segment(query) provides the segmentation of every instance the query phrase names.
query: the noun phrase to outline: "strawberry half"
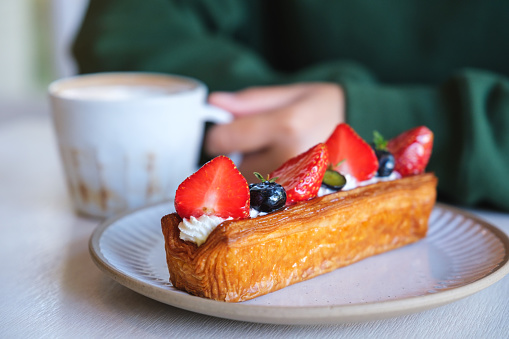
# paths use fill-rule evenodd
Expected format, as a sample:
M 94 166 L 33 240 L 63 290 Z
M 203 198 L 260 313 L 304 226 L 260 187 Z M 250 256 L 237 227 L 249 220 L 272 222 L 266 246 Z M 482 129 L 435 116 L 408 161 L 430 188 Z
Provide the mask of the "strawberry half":
M 175 207 L 176 211 L 181 218 L 199 217 L 203 215 L 214 215 L 225 219 L 230 217 L 237 219 L 249 217 L 250 205 L 250 196 L 248 184 L 231 159 L 225 156 L 218 156 L 204 165 L 196 172 L 184 180 L 179 186 L 176 192 L 175 199 Z
M 328 165 L 328 154 L 326 144 L 320 143 L 307 151 L 297 156 L 290 159 L 269 175 L 270 178 L 278 178 L 277 182 L 285 188 L 287 196 L 286 205 L 290 205 L 296 202 L 310 199 L 316 197 L 322 182 L 323 177 Z
M 395 171 L 399 172 L 403 177 L 423 173 L 429 161 L 431 155 L 433 144 L 434 135 L 426 126 L 419 126 L 404 132 L 389 141 L 387 146 L 388 150 L 392 153 L 395 158 Z
M 346 123 L 341 123 L 336 128 L 326 142 L 329 154 L 329 161 L 334 169 L 344 175 L 347 174 L 351 175 L 359 181 L 367 180 L 373 177 L 378 169 L 378 160 L 371 146 L 367 143 Z

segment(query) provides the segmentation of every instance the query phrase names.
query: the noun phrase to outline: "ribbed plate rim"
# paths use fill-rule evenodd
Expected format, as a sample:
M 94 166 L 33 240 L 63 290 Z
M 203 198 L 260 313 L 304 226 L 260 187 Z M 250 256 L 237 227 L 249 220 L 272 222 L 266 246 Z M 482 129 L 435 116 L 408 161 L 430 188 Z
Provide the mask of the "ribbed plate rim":
M 96 266 L 117 282 L 134 291 L 150 298 L 172 306 L 199 313 L 227 319 L 261 323 L 280 324 L 298 324 L 303 325 L 351 323 L 369 321 L 394 317 L 418 312 L 444 305 L 469 296 L 486 288 L 500 280 L 509 273 L 509 237 L 495 226 L 480 218 L 461 209 L 440 203 L 435 204 L 435 209 L 446 211 L 473 221 L 500 240 L 504 247 L 504 256 L 495 269 L 481 278 L 467 284 L 435 293 L 418 296 L 413 296 L 400 299 L 358 304 L 322 306 L 307 306 L 303 307 L 291 306 L 248 305 L 243 303 L 226 303 L 193 296 L 183 292 L 167 289 L 136 278 L 127 274 L 108 261 L 101 248 L 101 239 L 106 231 L 120 222 L 130 218 L 139 213 L 143 213 L 152 209 L 161 208 L 161 205 L 172 206 L 170 201 L 151 205 L 132 211 L 124 213 L 104 221 L 94 231 L 89 242 L 89 252 Z

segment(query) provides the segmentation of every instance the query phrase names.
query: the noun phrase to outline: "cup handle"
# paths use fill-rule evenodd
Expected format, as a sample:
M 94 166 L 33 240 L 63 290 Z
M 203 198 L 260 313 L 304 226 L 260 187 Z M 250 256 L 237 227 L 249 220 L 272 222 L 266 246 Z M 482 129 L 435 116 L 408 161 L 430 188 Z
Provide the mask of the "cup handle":
M 200 167 L 208 161 L 213 158 L 205 152 L 205 147 L 206 135 L 209 129 L 213 126 L 217 124 L 222 124 L 230 122 L 233 120 L 233 115 L 226 111 L 217 107 L 210 105 L 204 105 L 204 111 L 203 120 L 204 124 L 200 154 L 198 165 Z M 242 155 L 239 153 L 226 154 L 236 165 L 239 165 L 242 159 Z
M 204 106 L 203 115 L 204 113 L 204 121 L 208 121 L 213 123 L 216 124 L 227 123 L 232 121 L 233 120 L 233 116 L 231 113 L 224 110 L 215 106 L 209 105 L 208 104 Z

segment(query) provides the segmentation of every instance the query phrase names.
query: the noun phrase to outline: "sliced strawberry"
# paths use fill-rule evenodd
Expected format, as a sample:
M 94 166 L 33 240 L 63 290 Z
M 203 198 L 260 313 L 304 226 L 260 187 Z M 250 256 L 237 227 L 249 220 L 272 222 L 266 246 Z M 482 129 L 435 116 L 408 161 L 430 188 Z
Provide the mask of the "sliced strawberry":
M 326 142 L 329 154 L 329 161 L 333 168 L 344 175 L 349 174 L 356 178 L 357 180 L 362 181 L 372 178 L 378 169 L 378 160 L 371 146 L 367 143 L 346 123 L 341 123 L 336 128 Z
M 426 126 L 420 126 L 406 131 L 392 139 L 388 143 L 387 148 L 395 156 L 395 171 L 399 172 L 403 177 L 406 176 L 423 173 L 429 161 L 431 155 L 433 144 L 434 135 Z
M 285 188 L 287 196 L 286 204 L 289 205 L 299 201 L 307 200 L 316 196 L 321 185 L 323 177 L 328 165 L 328 154 L 326 144 L 320 143 L 307 151 L 287 161 L 277 169 L 270 174 L 270 178 L 278 178 L 277 182 Z
M 181 218 L 189 218 L 193 216 L 197 218 L 203 215 L 214 215 L 225 219 L 230 217 L 237 219 L 249 217 L 250 203 L 250 196 L 248 184 L 246 180 L 236 167 L 232 160 L 224 156 L 218 156 L 204 165 L 196 172 L 183 181 L 179 186 L 176 192 L 175 199 L 175 207 L 176 211 Z

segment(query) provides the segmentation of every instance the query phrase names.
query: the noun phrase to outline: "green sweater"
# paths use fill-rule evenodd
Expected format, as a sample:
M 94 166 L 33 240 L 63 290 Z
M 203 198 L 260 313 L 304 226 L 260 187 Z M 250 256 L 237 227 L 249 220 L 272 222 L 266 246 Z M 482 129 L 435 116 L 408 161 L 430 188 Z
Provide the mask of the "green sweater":
M 309 0 L 92 0 L 73 49 L 81 72 L 124 71 L 150 71 L 180 74 L 199 78 L 213 90 L 236 90 L 255 85 L 269 85 L 308 81 L 326 81 L 338 83 L 345 88 L 347 120 L 364 138 L 370 140 L 374 129 L 389 137 L 418 125 L 427 125 L 435 134 L 435 144 L 428 170 L 434 171 L 439 178 L 439 198 L 466 205 L 486 204 L 509 211 L 509 149 L 509 1 L 481 1 L 431 0 L 425 1 Z

